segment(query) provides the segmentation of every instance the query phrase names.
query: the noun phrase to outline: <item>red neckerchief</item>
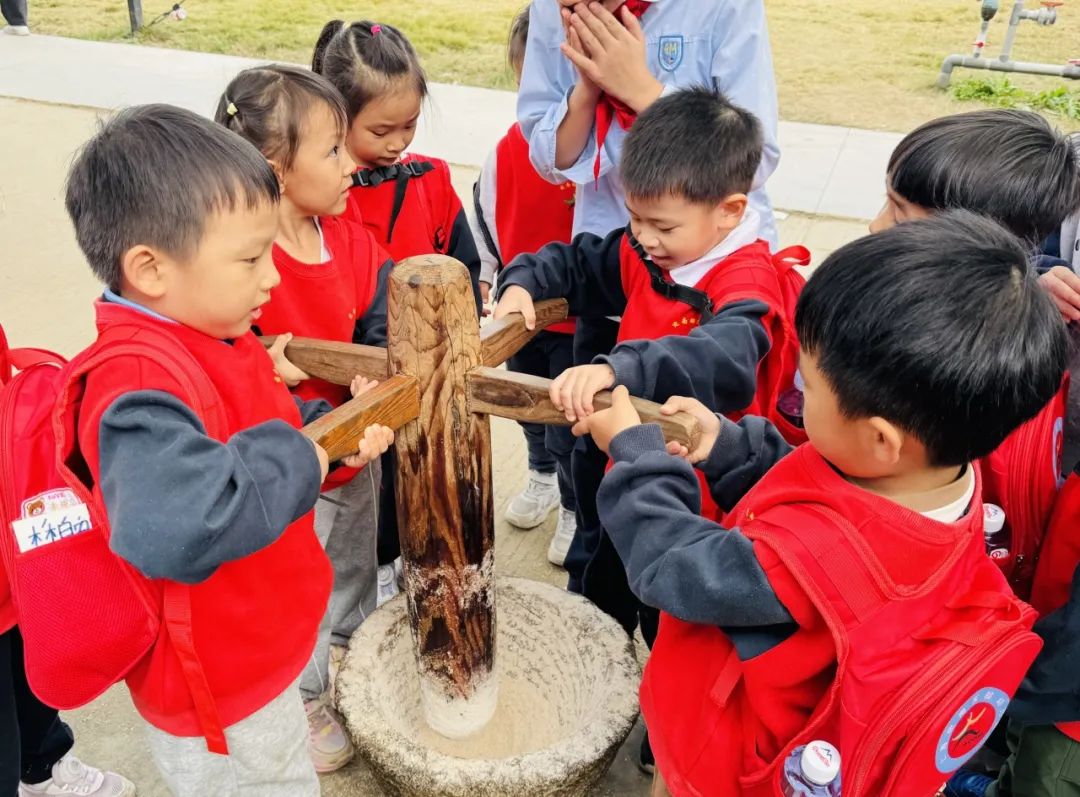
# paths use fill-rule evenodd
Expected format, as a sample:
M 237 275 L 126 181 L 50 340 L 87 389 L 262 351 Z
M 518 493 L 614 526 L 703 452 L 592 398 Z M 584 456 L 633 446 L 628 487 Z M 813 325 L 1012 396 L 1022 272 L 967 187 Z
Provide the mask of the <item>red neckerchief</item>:
M 598 102 L 596 114 L 596 133 L 597 153 L 594 165 L 594 179 L 598 180 L 600 173 L 602 147 L 613 122 L 616 121 L 625 130 L 630 128 L 636 118 L 636 114 L 633 109 L 620 100 L 602 92 Z M 623 5 L 636 17 L 640 19 L 645 12 L 652 4 L 646 0 L 627 0 Z M 620 7 L 613 12 L 618 20 Z

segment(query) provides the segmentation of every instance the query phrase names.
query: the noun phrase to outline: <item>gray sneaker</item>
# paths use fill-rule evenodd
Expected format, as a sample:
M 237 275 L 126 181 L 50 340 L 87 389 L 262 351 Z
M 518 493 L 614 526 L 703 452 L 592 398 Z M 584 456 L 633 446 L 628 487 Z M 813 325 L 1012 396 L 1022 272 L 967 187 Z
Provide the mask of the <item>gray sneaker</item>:
M 540 525 L 560 504 L 560 497 L 556 473 L 546 474 L 530 470 L 528 483 L 524 491 L 513 498 L 509 503 L 505 512 L 505 518 L 510 524 L 523 529 L 531 529 Z
M 576 514 L 573 510 L 560 508 L 559 520 L 547 554 L 549 562 L 559 567 L 563 567 L 571 544 L 577 529 Z
M 134 797 L 136 793 L 134 783 L 115 773 L 103 771 L 85 764 L 69 753 L 53 765 L 51 772 L 52 777 L 42 783 L 30 785 L 20 783 L 17 797 L 58 797 L 62 795 L 79 795 L 79 797 Z

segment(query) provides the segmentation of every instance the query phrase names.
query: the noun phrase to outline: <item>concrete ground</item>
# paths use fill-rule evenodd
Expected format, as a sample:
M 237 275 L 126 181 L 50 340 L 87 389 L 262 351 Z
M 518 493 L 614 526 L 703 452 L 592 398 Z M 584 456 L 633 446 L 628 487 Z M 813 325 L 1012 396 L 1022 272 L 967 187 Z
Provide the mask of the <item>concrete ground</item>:
M 14 345 L 39 345 L 71 355 L 93 338 L 91 302 L 100 289 L 82 260 L 63 207 L 63 178 L 77 148 L 92 132 L 100 112 L 87 109 L 0 98 L 0 319 Z M 64 714 L 76 731 L 76 754 L 93 764 L 118 770 L 135 781 L 143 797 L 167 794 L 149 758 L 138 720 L 122 685 L 84 709 Z M 493 428 L 497 568 L 500 573 L 565 584 L 565 573 L 547 563 L 545 554 L 554 526 L 554 516 L 542 527 L 530 532 L 518 532 L 501 520 L 503 506 L 525 481 L 524 441 L 515 424 L 495 418 Z M 810 247 L 817 263 L 829 252 L 865 232 L 865 222 L 790 214 L 779 223 L 783 245 L 802 243 Z M 637 728 L 596 794 L 613 796 L 647 795 L 648 780 L 634 765 L 641 731 Z M 326 795 L 381 795 L 364 763 L 357 761 L 340 772 L 322 779 Z M 469 197 L 476 170 L 461 166 L 453 172 L 460 195 Z

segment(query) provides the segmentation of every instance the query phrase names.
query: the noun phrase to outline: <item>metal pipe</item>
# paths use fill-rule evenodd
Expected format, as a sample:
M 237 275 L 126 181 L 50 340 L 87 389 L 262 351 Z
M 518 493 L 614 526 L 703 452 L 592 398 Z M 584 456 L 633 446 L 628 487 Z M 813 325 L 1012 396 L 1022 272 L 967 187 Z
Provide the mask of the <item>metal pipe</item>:
M 1066 64 L 1058 66 L 1048 64 L 1029 62 L 992 60 L 957 54 L 952 54 L 944 60 L 937 83 L 939 88 L 947 88 L 954 68 L 958 67 L 1011 73 L 1015 72 L 1075 79 L 1080 79 L 1080 64 Z

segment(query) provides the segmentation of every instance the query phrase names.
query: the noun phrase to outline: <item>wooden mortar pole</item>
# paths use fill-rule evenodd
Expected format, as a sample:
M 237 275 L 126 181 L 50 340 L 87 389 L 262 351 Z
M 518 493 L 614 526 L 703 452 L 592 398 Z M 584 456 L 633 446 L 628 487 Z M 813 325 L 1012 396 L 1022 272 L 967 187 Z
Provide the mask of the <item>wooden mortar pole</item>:
M 420 416 L 398 430 L 395 445 L 399 464 L 396 495 L 407 599 L 419 668 L 422 703 L 427 721 L 436 732 L 460 739 L 482 730 L 495 711 L 498 691 L 495 664 L 494 525 L 490 428 L 487 416 L 472 413 L 468 407 L 467 373 L 483 361 L 474 297 L 466 268 L 452 258 L 432 255 L 405 259 L 392 270 L 388 286 L 388 352 L 391 375 L 404 374 L 418 380 Z

